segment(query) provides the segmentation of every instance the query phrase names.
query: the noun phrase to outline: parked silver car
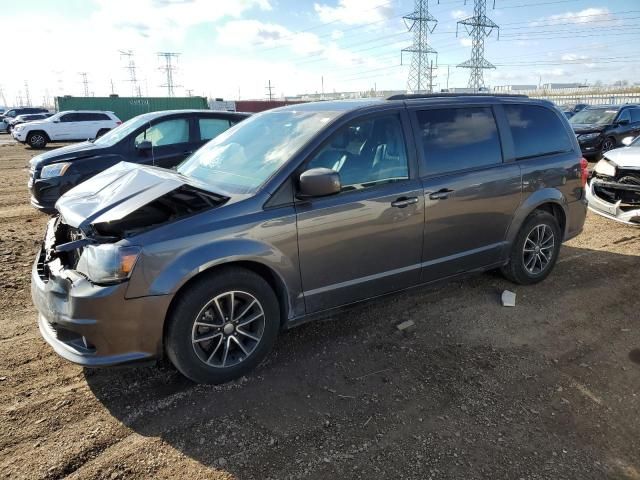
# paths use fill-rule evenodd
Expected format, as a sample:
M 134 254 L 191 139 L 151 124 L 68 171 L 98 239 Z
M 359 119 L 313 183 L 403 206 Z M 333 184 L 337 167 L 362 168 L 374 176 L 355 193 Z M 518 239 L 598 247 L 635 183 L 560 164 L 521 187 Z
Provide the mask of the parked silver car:
M 531 285 L 550 275 L 562 242 L 582 232 L 586 209 L 584 190 L 588 169 L 566 118 L 548 102 L 505 96 L 436 95 L 432 96 L 398 96 L 385 100 L 322 102 L 296 105 L 260 113 L 227 130 L 193 154 L 174 171 L 122 162 L 68 191 L 55 205 L 61 214 L 49 221 L 43 246 L 33 266 L 32 289 L 42 335 L 61 356 L 85 366 L 112 365 L 153 359 L 166 355 L 182 373 L 197 382 L 217 383 L 236 378 L 254 368 L 270 351 L 280 331 L 352 303 L 471 272 L 500 268 L 511 281 Z

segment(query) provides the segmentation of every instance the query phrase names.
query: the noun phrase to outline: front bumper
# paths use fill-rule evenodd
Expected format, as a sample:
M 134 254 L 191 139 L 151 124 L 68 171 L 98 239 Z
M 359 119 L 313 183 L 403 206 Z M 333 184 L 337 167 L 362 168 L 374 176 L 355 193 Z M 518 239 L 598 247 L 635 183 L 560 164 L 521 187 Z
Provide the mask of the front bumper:
M 16 140 L 23 143 L 26 141 L 26 132 L 23 130 L 19 130 L 19 131 L 15 128 L 10 131 L 11 136 Z
M 32 298 L 38 312 L 38 324 L 42 336 L 60 356 L 77 364 L 88 367 L 110 366 L 150 360 L 162 356 L 163 325 L 172 295 L 142 297 L 130 299 L 126 298 L 127 282 L 109 286 L 100 286 L 93 284 L 76 271 L 62 268 L 51 271 L 44 261 L 44 251 L 40 251 L 33 266 L 31 290 Z
M 602 146 L 603 138 L 600 136 L 590 140 L 585 141 L 581 141 L 578 136 L 578 140 L 581 151 L 584 156 L 590 156 L 588 157 L 597 156 L 602 154 Z
M 589 182 L 586 188 L 586 195 L 588 203 L 588 208 L 595 213 L 620 222 L 626 224 L 640 227 L 640 208 L 636 209 L 621 209 L 621 200 L 614 203 L 609 202 L 597 196 L 595 188 L 599 181 L 593 177 Z
M 67 175 L 45 179 L 37 178 L 33 178 L 38 175 L 32 170 L 29 177 L 28 185 L 31 195 L 31 205 L 41 211 L 51 214 L 56 213 L 55 204 L 60 197 L 66 192 L 83 181 L 80 175 Z

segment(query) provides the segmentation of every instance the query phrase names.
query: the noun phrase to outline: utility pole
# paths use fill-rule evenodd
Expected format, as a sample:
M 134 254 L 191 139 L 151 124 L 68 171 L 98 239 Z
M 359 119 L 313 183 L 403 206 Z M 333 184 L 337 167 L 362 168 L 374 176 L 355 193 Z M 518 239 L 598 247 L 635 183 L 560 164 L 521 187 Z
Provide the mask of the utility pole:
M 167 87 L 167 94 L 170 98 L 175 96 L 174 89 L 177 87 L 181 87 L 181 85 L 174 85 L 174 73 L 178 68 L 172 64 L 175 59 L 176 61 L 180 54 L 173 52 L 159 52 L 158 57 L 162 60 L 164 60 L 164 64 L 160 68 L 161 71 L 164 71 L 166 78 L 166 83 L 160 87 Z
M 26 106 L 28 107 L 32 107 L 31 102 L 29 90 L 28 81 L 25 80 L 24 84 L 25 88 L 25 94 Z
M 85 72 L 79 72 L 79 74 L 82 78 L 82 80 L 84 91 L 84 95 L 85 97 L 89 97 L 89 89 L 88 84 L 87 73 Z
M 2 105 L 3 107 L 7 107 L 9 106 L 6 100 L 4 92 L 2 87 L 0 84 L 0 100 L 2 100 Z
M 268 91 L 269 102 L 270 101 L 274 100 L 273 99 L 272 91 L 275 87 L 271 85 L 271 81 L 269 79 L 268 81 L 268 85 L 269 86 L 265 87 Z
M 193 91 L 195 90 L 191 89 L 185 89 L 186 92 L 188 97 L 192 97 L 193 95 Z
M 429 92 L 432 93 L 433 91 L 433 82 L 435 75 L 434 77 L 433 70 L 434 66 L 433 65 L 433 60 L 430 61 L 429 72 L 429 77 L 428 75 L 429 81 Z
M 111 90 L 111 94 L 114 95 L 115 95 L 115 91 L 113 79 L 110 79 Z
M 446 86 L 446 90 L 449 91 L 449 85 L 450 69 L 450 65 L 447 65 L 447 77 Z
M 415 0 L 415 8 L 413 12 L 403 17 L 408 30 L 414 34 L 413 44 L 409 47 L 405 48 L 401 50 L 401 65 L 403 60 L 403 53 L 411 53 L 412 56 L 407 85 L 407 91 L 411 93 L 419 93 L 427 91 L 431 92 L 432 84 L 430 63 L 429 56 L 432 55 L 436 57 L 436 68 L 437 66 L 437 51 L 430 47 L 428 43 L 428 35 L 433 32 L 437 24 L 437 20 L 429 12 L 429 0 Z
M 124 69 L 128 71 L 128 80 L 131 84 L 133 96 L 142 97 L 141 90 L 137 77 L 136 72 L 136 67 L 134 59 L 134 54 L 133 50 L 130 49 L 126 50 L 119 50 L 121 60 L 124 56 L 126 63 Z
M 472 40 L 472 51 L 470 59 L 458 65 L 458 67 L 470 69 L 470 75 L 468 87 L 474 89 L 476 92 L 485 86 L 483 74 L 483 69 L 495 69 L 495 66 L 489 62 L 484 57 L 484 42 L 485 38 L 490 36 L 494 29 L 498 30 L 499 26 L 486 16 L 486 0 L 474 0 L 474 14 L 473 16 L 457 22 L 456 35 L 458 34 L 458 26 L 462 24 Z

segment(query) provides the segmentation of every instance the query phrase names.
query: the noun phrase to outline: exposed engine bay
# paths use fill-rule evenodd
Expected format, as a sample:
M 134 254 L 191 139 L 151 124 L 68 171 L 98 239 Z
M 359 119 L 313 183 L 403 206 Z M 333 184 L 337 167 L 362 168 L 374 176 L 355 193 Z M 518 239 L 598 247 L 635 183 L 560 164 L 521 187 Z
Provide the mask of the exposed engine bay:
M 588 186 L 589 207 L 597 213 L 619 220 L 624 223 L 640 225 L 640 168 L 629 168 L 621 167 L 605 157 L 596 166 Z

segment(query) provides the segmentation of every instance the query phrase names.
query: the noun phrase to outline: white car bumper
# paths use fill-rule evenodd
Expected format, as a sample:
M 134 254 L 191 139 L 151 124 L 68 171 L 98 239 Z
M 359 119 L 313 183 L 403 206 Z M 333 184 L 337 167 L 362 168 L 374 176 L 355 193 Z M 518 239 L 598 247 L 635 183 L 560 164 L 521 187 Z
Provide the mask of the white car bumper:
M 587 186 L 586 191 L 586 195 L 588 202 L 588 208 L 595 213 L 614 220 L 630 225 L 640 227 L 640 208 L 631 210 L 623 210 L 620 208 L 621 202 L 611 203 L 602 199 L 596 195 L 594 190 L 595 184 L 599 181 L 596 179 L 592 179 Z
M 16 140 L 21 142 L 25 142 L 26 140 L 26 132 L 27 131 L 23 130 L 18 131 L 14 128 L 11 132 L 12 137 Z

